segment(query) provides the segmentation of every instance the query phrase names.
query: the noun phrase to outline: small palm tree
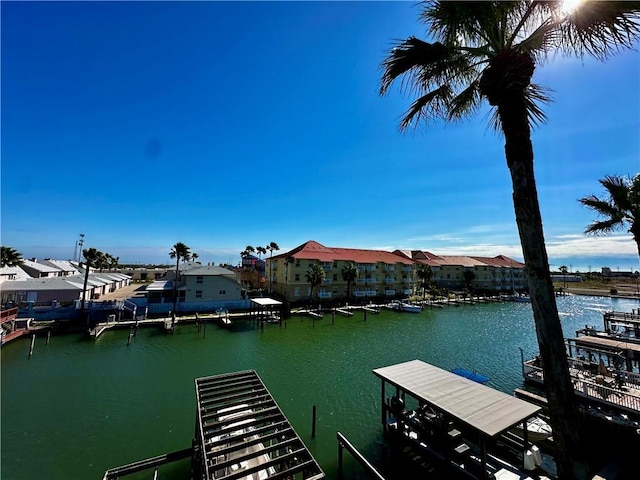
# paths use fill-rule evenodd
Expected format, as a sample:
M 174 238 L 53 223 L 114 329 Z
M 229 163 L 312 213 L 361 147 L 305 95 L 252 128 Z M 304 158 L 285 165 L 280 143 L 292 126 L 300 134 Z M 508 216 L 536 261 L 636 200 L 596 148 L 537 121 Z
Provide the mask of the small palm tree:
M 19 266 L 23 264 L 23 259 L 21 253 L 15 249 L 10 247 L 2 246 L 0 247 L 1 253 L 0 255 L 1 259 L 1 267 L 10 266 Z
M 305 274 L 306 281 L 310 284 L 310 303 L 313 299 L 313 292 L 314 288 L 321 285 L 325 281 L 326 275 L 325 270 L 317 263 L 312 265 L 308 271 Z
M 191 258 L 190 248 L 185 244 L 181 242 L 177 242 L 172 248 L 169 254 L 171 259 L 176 258 L 176 263 L 175 276 L 173 282 L 173 299 L 172 322 L 172 329 L 174 324 L 175 314 L 177 302 L 177 285 L 179 274 L 179 266 L 180 260 L 186 261 Z
M 531 128 L 546 119 L 540 104 L 550 101 L 548 90 L 532 82 L 535 67 L 551 55 L 557 53 L 581 57 L 587 54 L 603 60 L 623 48 L 632 48 L 640 35 L 640 5 L 636 2 L 589 1 L 581 3 L 574 11 L 565 11 L 563 2 L 522 0 L 517 2 L 495 1 L 462 2 L 444 1 L 424 2 L 421 15 L 434 42 L 430 43 L 411 37 L 394 47 L 382 65 L 381 95 L 400 77 L 401 86 L 420 95 L 409 108 L 399 126 L 404 129 L 422 120 L 427 122 L 436 119 L 455 122 L 480 110 L 481 103 L 486 100 L 492 109 L 490 124 L 504 135 L 506 159 L 512 181 L 514 210 L 525 261 L 528 268 L 532 307 L 548 393 L 549 408 L 557 450 L 557 465 L 560 478 L 587 478 L 586 458 L 581 443 L 583 439 L 570 375 L 562 330 L 549 269 L 534 173 Z
M 88 249 L 83 249 L 82 254 L 86 261 L 84 266 L 85 270 L 84 284 L 82 293 L 81 314 L 84 314 L 85 311 L 86 293 L 88 282 L 89 273 L 91 268 L 96 266 L 99 261 L 104 257 L 104 254 L 98 250 L 94 248 L 90 248 Z
M 269 284 L 269 292 L 273 291 L 271 287 L 272 283 L 272 265 L 271 261 L 273 253 L 273 251 L 278 251 L 280 248 L 276 242 L 270 242 L 270 243 L 266 248 L 266 250 L 269 250 L 270 254 L 270 263 Z
M 199 257 L 200 256 L 196 253 L 192 253 L 191 255 L 191 259 L 195 262 Z
M 351 261 L 343 265 L 341 273 L 342 273 L 342 277 L 345 282 L 347 282 L 347 299 L 349 299 L 351 292 L 351 286 L 353 282 L 357 279 L 359 275 L 359 271 L 356 264 Z
M 416 274 L 419 280 L 423 290 L 423 303 L 426 297 L 426 292 L 430 285 L 431 280 L 433 276 L 433 271 L 430 265 L 422 264 L 417 268 Z
M 627 228 L 632 235 L 635 242 L 640 256 L 640 172 L 632 178 L 627 178 L 619 176 L 607 176 L 599 181 L 607 193 L 607 198 L 602 198 L 592 195 L 581 198 L 579 202 L 584 206 L 594 211 L 602 220 L 595 221 L 586 228 L 585 233 L 593 235 L 605 235 L 617 230 Z

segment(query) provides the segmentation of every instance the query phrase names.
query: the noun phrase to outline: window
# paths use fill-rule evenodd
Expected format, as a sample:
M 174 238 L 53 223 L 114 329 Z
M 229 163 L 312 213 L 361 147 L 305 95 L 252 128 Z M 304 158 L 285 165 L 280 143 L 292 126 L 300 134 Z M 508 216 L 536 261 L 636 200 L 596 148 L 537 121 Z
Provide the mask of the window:
M 221 295 L 226 295 L 226 290 L 220 290 L 219 293 Z
M 296 268 L 297 267 L 300 267 L 300 260 L 297 260 L 295 263 Z
M 203 282 L 203 277 L 201 276 L 197 276 L 196 279 L 196 283 L 198 284 L 202 284 Z
M 333 274 L 333 280 L 336 281 L 337 281 L 338 277 L 338 276 L 337 274 Z
M 298 274 L 295 274 L 295 281 L 300 281 L 300 274 L 296 273 Z
M 202 298 L 202 292 L 201 290 L 197 290 L 195 293 L 195 297 L 198 298 Z

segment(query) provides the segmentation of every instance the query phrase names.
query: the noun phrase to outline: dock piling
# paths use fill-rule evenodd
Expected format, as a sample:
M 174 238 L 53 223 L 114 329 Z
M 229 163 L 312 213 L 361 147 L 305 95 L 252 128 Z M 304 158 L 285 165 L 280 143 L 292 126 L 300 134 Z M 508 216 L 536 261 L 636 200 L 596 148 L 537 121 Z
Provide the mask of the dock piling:
M 34 333 L 33 332 L 32 336 L 29 353 L 29 357 L 31 357 L 32 356 L 35 342 L 36 334 Z
M 317 406 L 315 405 L 313 405 L 312 412 L 312 438 L 315 438 L 316 430 L 316 420 Z
M 335 310 L 336 309 L 332 310 L 332 325 L 334 325 L 335 321 Z
M 49 330 L 48 329 L 46 343 L 48 346 L 50 339 L 51 331 Z

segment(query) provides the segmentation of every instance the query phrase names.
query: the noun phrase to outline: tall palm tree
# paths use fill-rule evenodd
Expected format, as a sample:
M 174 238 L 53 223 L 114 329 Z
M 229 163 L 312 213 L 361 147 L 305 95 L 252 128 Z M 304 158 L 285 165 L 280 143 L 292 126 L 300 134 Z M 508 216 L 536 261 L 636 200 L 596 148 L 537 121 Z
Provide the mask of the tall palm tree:
M 321 285 L 325 281 L 326 275 L 325 271 L 319 264 L 315 263 L 309 269 L 305 274 L 306 281 L 310 284 L 310 303 L 313 299 L 313 292 L 314 288 Z
M 179 266 L 180 260 L 186 261 L 191 258 L 190 248 L 185 244 L 181 242 L 177 242 L 172 248 L 169 254 L 171 258 L 176 258 L 176 263 L 175 276 L 173 282 L 173 298 L 172 321 L 172 329 L 174 323 L 176 307 L 177 303 L 177 285 L 179 274 Z
M 98 250 L 94 248 L 87 249 L 83 249 L 82 254 L 85 259 L 85 266 L 84 264 L 85 272 L 84 283 L 82 295 L 81 309 L 81 313 L 83 316 L 85 311 L 86 293 L 88 283 L 88 279 L 91 268 L 96 266 L 100 259 L 104 257 L 104 254 Z
M 433 271 L 430 265 L 422 264 L 417 268 L 416 275 L 421 282 L 420 283 L 423 289 L 423 303 L 426 296 L 426 292 L 429 287 L 431 280 L 433 276 Z
M 193 260 L 195 262 L 199 257 L 200 256 L 196 253 L 192 253 L 191 256 L 191 260 Z
M 341 273 L 343 280 L 347 282 L 347 299 L 350 299 L 351 287 L 352 283 L 357 279 L 359 275 L 359 271 L 356 264 L 351 261 L 343 265 Z
M 284 261 L 285 267 L 285 298 L 287 298 L 288 281 L 289 265 L 293 264 L 295 262 L 295 258 L 292 256 L 287 256 Z
M 269 292 L 271 293 L 272 289 L 271 284 L 272 286 L 272 265 L 271 261 L 273 253 L 273 251 L 278 251 L 280 248 L 276 242 L 270 242 L 268 246 L 266 248 L 270 253 L 270 262 L 269 267 L 270 265 L 269 280 Z
M 1 267 L 10 266 L 19 266 L 23 264 L 22 254 L 15 249 L 10 247 L 2 246 L 0 248 Z
M 411 37 L 395 46 L 382 64 L 381 94 L 385 94 L 396 79 L 402 78 L 401 86 L 420 95 L 409 108 L 400 124 L 402 130 L 417 122 L 439 119 L 452 123 L 476 112 L 485 99 L 492 109 L 491 125 L 504 135 L 506 160 L 512 179 L 514 210 L 528 275 L 538 342 L 543 365 L 551 418 L 557 450 L 557 464 L 560 478 L 587 478 L 586 458 L 580 446 L 581 438 L 576 404 L 569 374 L 564 342 L 549 269 L 534 174 L 531 128 L 546 119 L 539 104 L 550 101 L 548 90 L 531 82 L 535 67 L 551 54 L 558 53 L 581 57 L 586 54 L 603 60 L 623 48 L 631 48 L 639 36 L 639 2 L 590 1 L 569 12 L 564 11 L 563 2 L 525 1 L 464 2 L 434 1 L 423 4 L 421 17 L 434 41 L 430 43 Z
M 632 178 L 627 178 L 620 176 L 607 176 L 599 181 L 607 193 L 607 198 L 602 198 L 592 195 L 579 199 L 580 203 L 594 211 L 601 219 L 592 223 L 586 228 L 585 233 L 595 235 L 605 235 L 617 230 L 627 228 L 635 240 L 640 257 L 640 172 Z

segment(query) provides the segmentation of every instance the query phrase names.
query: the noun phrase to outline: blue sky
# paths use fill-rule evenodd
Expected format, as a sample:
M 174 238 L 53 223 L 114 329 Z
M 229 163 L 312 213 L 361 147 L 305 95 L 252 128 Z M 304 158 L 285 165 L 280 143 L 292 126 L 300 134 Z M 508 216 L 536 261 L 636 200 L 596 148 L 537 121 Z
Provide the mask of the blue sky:
M 311 239 L 328 246 L 385 249 L 425 249 L 437 254 L 507 255 L 522 259 L 513 210 L 510 179 L 503 152 L 503 139 L 488 128 L 484 113 L 456 125 L 435 124 L 402 134 L 397 122 L 412 100 L 396 88 L 383 98 L 378 94 L 381 62 L 395 41 L 414 35 L 425 38 L 414 2 L 1 2 L 2 244 L 18 249 L 25 257 L 72 258 L 79 233 L 85 233 L 85 245 L 120 256 L 121 262 L 168 262 L 171 246 L 181 240 L 205 262 L 237 263 L 245 246 L 278 242 L 283 252 Z M 553 89 L 554 102 L 545 108 L 549 121 L 533 132 L 536 176 L 551 267 L 639 269 L 638 254 L 629 234 L 593 239 L 582 233 L 595 216 L 576 201 L 587 194 L 602 194 L 598 180 L 606 175 L 632 175 L 640 171 L 640 55 L 631 50 L 605 62 L 556 58 L 537 68 L 533 81 Z

